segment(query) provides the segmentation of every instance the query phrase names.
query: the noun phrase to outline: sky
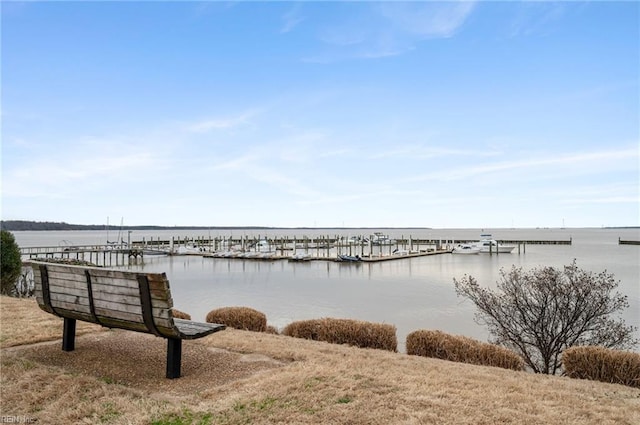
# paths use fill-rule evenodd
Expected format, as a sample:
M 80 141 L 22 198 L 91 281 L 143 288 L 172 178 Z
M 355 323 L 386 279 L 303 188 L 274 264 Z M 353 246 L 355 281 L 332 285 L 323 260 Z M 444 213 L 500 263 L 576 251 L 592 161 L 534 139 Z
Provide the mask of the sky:
M 378 227 L 486 228 L 640 226 L 640 4 L 635 2 L 67 2 L 1 2 L 2 220 L 62 221 L 77 224 L 110 224 L 180 226 Z

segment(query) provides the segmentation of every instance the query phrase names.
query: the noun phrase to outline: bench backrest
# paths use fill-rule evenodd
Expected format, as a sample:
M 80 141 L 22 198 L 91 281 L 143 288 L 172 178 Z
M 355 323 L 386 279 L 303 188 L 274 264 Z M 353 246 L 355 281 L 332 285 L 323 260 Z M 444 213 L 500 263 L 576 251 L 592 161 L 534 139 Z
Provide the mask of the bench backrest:
M 163 337 L 177 337 L 179 333 L 174 325 L 171 309 L 173 305 L 168 281 L 165 273 L 141 273 L 93 267 L 66 265 L 32 261 L 31 265 L 33 269 L 35 285 L 35 295 L 40 308 L 50 313 L 63 317 L 96 323 L 111 328 L 119 328 L 154 334 Z

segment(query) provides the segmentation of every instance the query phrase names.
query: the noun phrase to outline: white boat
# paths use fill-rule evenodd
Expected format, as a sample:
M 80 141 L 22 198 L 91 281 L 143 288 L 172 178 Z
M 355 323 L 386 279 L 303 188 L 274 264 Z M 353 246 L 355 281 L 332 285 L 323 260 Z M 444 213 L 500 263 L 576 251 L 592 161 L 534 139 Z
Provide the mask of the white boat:
M 205 249 L 194 244 L 185 244 L 187 245 L 182 245 L 177 248 L 174 253 L 178 255 L 202 255 L 205 251 Z
M 483 234 L 480 241 L 473 244 L 473 246 L 479 248 L 481 253 L 511 253 L 516 247 L 512 245 L 505 245 L 500 243 L 494 239 L 488 234 Z
M 255 244 L 255 247 L 256 251 L 263 253 L 268 253 L 275 252 L 275 248 L 268 240 L 264 239 L 259 241 Z
M 391 239 L 388 235 L 385 235 L 380 232 L 375 232 L 371 240 L 372 244 L 375 245 L 390 245 L 395 243 L 395 240 Z
M 362 258 L 358 255 L 354 256 L 338 254 L 337 261 L 342 262 L 361 262 L 362 260 Z
M 479 254 L 481 250 L 479 246 L 475 246 L 472 244 L 459 244 L 453 249 L 452 253 L 455 254 L 459 254 L 468 255 Z
M 298 252 L 293 254 L 289 261 L 299 262 L 306 261 L 310 261 L 311 259 L 311 255 L 307 253 L 302 252 Z

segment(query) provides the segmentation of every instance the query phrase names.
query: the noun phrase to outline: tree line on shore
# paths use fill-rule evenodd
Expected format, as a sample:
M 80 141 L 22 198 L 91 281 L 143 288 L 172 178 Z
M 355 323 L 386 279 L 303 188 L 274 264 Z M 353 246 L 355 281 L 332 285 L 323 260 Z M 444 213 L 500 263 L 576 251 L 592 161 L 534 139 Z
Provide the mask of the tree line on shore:
M 112 225 L 98 225 L 94 224 L 90 225 L 75 224 L 71 224 L 64 222 L 60 222 L 17 220 L 1 220 L 0 226 L 3 230 L 12 231 L 58 231 L 81 230 L 155 230 L 174 229 L 178 230 L 191 229 L 268 229 L 271 227 L 261 226 L 167 226 L 145 225 L 128 226 Z

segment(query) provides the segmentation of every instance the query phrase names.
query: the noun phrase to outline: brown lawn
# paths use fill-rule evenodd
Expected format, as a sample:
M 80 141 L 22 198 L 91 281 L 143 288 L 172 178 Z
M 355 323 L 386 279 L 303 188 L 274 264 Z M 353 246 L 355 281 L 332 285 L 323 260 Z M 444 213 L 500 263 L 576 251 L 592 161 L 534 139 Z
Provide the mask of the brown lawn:
M 228 329 L 199 340 L 183 342 L 182 378 L 175 380 L 164 379 L 166 341 L 150 335 L 118 330 L 104 330 L 94 325 L 79 323 L 75 352 L 61 352 L 62 320 L 40 310 L 35 301 L 0 297 L 1 398 L 0 413 L 3 418 L 45 424 L 69 423 L 80 424 L 255 424 L 278 423 L 309 424 L 490 424 L 503 423 L 526 424 L 640 424 L 640 390 L 624 386 L 455 363 L 378 350 L 354 348 L 275 335 Z

